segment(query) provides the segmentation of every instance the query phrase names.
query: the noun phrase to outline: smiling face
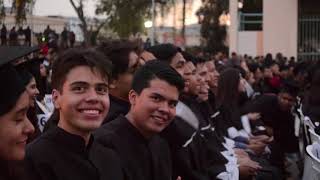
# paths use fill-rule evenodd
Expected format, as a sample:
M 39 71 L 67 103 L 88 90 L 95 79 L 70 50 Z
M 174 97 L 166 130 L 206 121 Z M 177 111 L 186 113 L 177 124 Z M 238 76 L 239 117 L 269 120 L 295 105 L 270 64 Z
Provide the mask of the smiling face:
M 108 84 L 107 79 L 102 77 L 95 69 L 91 69 L 87 66 L 78 66 L 70 70 L 70 71 L 67 75 L 61 90 L 53 89 L 53 97 L 55 108 L 59 110 L 60 114 L 60 118 L 58 126 L 72 134 L 76 134 L 82 136 L 86 136 L 92 131 L 98 128 L 101 124 L 103 120 L 106 116 L 109 110 L 109 105 Z
M 25 146 L 27 142 L 28 136 L 34 132 L 34 128 L 31 123 L 28 119 L 26 115 L 27 111 L 29 107 L 29 94 L 25 91 L 19 98 L 17 102 L 15 107 L 9 112 L 1 116 L 0 117 L 0 159 L 9 160 L 23 160 L 25 153 Z
M 32 107 L 36 106 L 35 105 L 36 96 L 39 95 L 39 91 L 36 86 L 36 83 L 35 78 L 32 78 L 28 84 L 27 83 L 26 90 L 29 95 L 30 99 L 30 106 Z
M 186 61 L 183 56 L 179 51 L 172 59 L 170 65 L 172 67 L 182 76 L 183 76 L 184 70 L 184 68 Z
M 170 124 L 174 117 L 176 112 L 176 105 L 178 101 L 179 94 L 178 89 L 174 86 L 169 84 L 165 81 L 158 79 L 154 79 L 150 81 L 150 86 L 142 90 L 143 91 L 139 94 L 132 89 L 129 94 L 129 98 L 131 105 L 130 111 L 127 116 L 129 120 L 139 131 L 144 137 L 149 137 L 162 131 L 166 127 Z
M 192 95 L 198 95 L 198 94 L 200 90 L 200 83 L 201 79 L 199 74 L 197 72 L 196 68 L 193 63 L 189 61 L 190 62 L 187 62 L 185 66 L 184 77 L 183 75 L 185 82 L 185 92 Z
M 208 71 L 208 72 L 210 79 L 208 84 L 210 88 L 217 88 L 218 84 L 218 79 L 220 74 L 219 73 L 216 69 L 215 65 L 213 61 L 207 61 L 206 64 Z

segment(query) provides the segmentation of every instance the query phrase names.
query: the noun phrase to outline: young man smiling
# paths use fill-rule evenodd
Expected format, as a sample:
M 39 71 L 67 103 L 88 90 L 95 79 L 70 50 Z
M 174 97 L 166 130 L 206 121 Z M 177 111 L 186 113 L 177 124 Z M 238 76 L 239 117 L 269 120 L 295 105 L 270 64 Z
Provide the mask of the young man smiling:
M 71 180 L 76 179 L 80 180 L 97 179 L 122 179 L 119 162 L 116 155 L 111 150 L 104 148 L 95 142 L 91 133 L 95 129 L 99 128 L 109 109 L 108 82 L 111 70 L 111 64 L 104 56 L 92 50 L 71 49 L 62 54 L 53 64 L 52 84 L 53 90 L 53 99 L 56 110 L 59 112 L 59 118 L 58 125 L 49 130 L 28 146 L 26 158 L 28 170 L 32 179 L 41 179 L 46 180 L 51 179 L 60 180 Z
M 179 96 L 179 92 L 183 90 L 184 84 L 182 77 L 171 67 L 165 63 L 156 60 L 148 62 L 135 73 L 132 84 L 132 88 L 129 93 L 129 99 L 131 106 L 130 110 L 126 116 L 121 115 L 115 120 L 104 125 L 96 131 L 95 136 L 100 143 L 106 147 L 114 149 L 120 157 L 123 170 L 125 174 L 125 179 L 148 180 L 168 180 L 172 178 L 171 161 L 168 144 L 157 135 L 170 124 L 174 117 Z

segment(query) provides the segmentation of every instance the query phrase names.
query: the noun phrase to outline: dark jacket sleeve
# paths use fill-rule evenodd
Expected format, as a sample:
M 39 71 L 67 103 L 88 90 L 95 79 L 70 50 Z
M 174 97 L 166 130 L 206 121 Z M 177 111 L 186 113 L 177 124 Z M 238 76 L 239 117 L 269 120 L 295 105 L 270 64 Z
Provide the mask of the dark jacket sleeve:
M 54 172 L 50 165 L 45 163 L 41 163 L 34 161 L 30 155 L 26 155 L 25 160 L 26 171 L 27 177 L 28 180 L 57 180 L 57 177 L 56 177 Z

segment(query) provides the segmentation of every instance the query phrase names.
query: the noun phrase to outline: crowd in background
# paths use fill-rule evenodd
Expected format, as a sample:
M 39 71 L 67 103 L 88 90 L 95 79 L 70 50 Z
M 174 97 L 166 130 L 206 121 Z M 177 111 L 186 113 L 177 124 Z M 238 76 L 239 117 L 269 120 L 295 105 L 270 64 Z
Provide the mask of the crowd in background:
M 299 148 L 303 135 L 295 123 L 300 109 L 315 122 L 319 119 L 320 98 L 318 94 L 320 73 L 320 63 L 316 61 L 298 61 L 293 58 L 286 58 L 280 52 L 274 56 L 270 54 L 253 58 L 247 55 L 241 56 L 234 53 L 229 57 L 221 52 L 214 55 L 201 52 L 193 53 L 187 52 L 172 44 L 163 44 L 147 47 L 140 41 L 118 40 L 111 40 L 103 42 L 89 51 L 79 48 L 65 50 L 66 47 L 73 47 L 75 37 L 65 30 L 61 34 L 63 48 L 49 45 L 47 51 L 37 52 L 23 58 L 15 67 L 25 85 L 31 100 L 27 115 L 35 129 L 27 132 L 29 137 L 26 158 L 27 173 L 34 179 L 68 179 L 68 177 L 88 177 L 108 177 L 139 180 L 162 179 L 202 180 L 214 179 L 301 179 L 303 171 L 303 157 Z M 59 120 L 65 112 L 64 107 L 72 107 L 68 102 L 72 100 L 63 94 L 59 83 L 68 82 L 69 73 L 78 66 L 87 66 L 100 72 L 108 71 L 96 66 L 101 64 L 89 59 L 99 59 L 101 55 L 111 62 L 102 65 L 112 67 L 110 74 L 106 73 L 109 84 L 106 92 L 98 85 L 99 95 L 108 92 L 110 102 L 110 107 L 100 128 L 92 129 L 94 140 L 89 140 L 90 148 L 93 141 L 101 144 L 88 153 L 81 149 L 76 138 L 61 130 L 63 126 Z M 75 155 L 59 154 L 59 152 L 70 151 L 63 148 L 68 144 L 79 148 L 79 156 L 91 162 L 86 164 Z M 78 86 L 74 85 L 75 91 L 79 94 L 91 85 L 83 82 Z M 147 101 L 138 100 L 145 88 L 156 93 L 146 95 Z M 71 160 L 82 165 L 80 171 L 68 166 Z M 8 176 L 17 175 L 17 169 L 21 170 L 21 165 L 9 170 Z M 93 118 L 96 110 L 88 110 L 88 119 Z M 43 35 L 50 40 L 53 33 L 46 30 Z M 58 76 L 64 73 L 67 74 L 61 81 Z M 92 81 L 96 81 L 96 77 L 89 73 Z M 173 96 L 179 91 L 177 101 Z M 149 121 L 148 112 L 154 121 Z M 75 126 L 80 132 L 82 127 Z M 103 151 L 103 147 L 112 151 Z M 154 81 L 155 77 L 162 81 Z M 153 104 L 161 104 L 158 108 Z M 111 155 L 105 157 L 103 153 Z M 60 100 L 54 99 L 56 95 Z M 181 79 L 183 84 L 181 89 Z

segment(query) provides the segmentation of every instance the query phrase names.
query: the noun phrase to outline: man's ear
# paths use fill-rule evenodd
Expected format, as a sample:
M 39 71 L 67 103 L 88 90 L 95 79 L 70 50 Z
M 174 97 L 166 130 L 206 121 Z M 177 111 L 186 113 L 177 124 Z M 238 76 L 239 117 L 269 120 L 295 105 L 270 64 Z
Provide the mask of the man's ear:
M 52 92 L 52 98 L 54 105 L 56 109 L 60 109 L 60 100 L 61 102 L 60 98 L 61 94 L 57 89 L 53 89 Z
M 130 90 L 128 96 L 129 101 L 131 105 L 135 105 L 136 103 L 137 97 L 138 99 L 138 95 L 134 90 Z
M 115 89 L 117 86 L 117 80 L 113 79 L 110 81 L 109 88 L 111 89 Z

